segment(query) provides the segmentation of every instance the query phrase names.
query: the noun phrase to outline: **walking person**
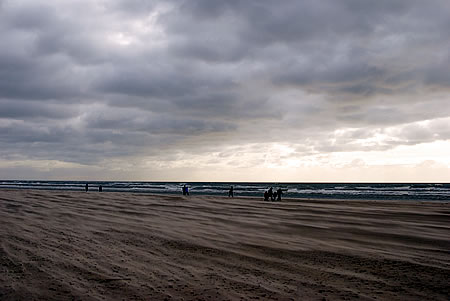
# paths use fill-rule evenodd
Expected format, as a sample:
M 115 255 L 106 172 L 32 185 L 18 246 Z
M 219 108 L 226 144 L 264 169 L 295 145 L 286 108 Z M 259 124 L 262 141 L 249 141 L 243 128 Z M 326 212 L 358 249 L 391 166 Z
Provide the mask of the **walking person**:
M 234 198 L 234 193 L 233 186 L 231 186 L 228 193 L 228 197 Z

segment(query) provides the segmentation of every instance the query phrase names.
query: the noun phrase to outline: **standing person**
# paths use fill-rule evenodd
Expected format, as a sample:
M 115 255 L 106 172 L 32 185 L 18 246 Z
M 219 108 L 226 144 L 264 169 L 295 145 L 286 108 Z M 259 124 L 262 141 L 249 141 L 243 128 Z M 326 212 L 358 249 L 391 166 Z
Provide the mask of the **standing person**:
M 270 189 L 268 191 L 268 197 L 273 201 L 274 200 L 273 197 L 273 189 L 271 186 Z
M 281 201 L 282 190 L 280 187 L 277 191 L 277 201 Z
M 231 186 L 228 193 L 228 197 L 230 197 L 234 198 L 233 186 Z
M 85 186 L 85 192 L 88 192 L 88 183 L 86 183 Z
M 265 191 L 264 194 L 264 201 L 269 201 L 268 191 Z
M 98 190 L 100 192 L 102 192 L 102 185 L 99 185 Z
M 186 185 L 185 183 L 182 189 L 183 193 L 183 195 L 189 195 L 189 191 L 187 186 Z

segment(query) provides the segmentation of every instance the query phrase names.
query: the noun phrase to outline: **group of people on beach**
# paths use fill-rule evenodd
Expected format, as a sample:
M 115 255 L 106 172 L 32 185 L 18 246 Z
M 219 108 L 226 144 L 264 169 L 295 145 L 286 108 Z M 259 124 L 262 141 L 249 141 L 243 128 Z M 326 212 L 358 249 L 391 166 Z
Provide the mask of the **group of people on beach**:
M 273 188 L 274 187 L 270 187 L 269 189 L 264 192 L 264 201 L 281 201 L 282 189 L 280 188 L 276 191 L 274 193 Z M 182 194 L 185 195 L 189 196 L 189 189 L 187 185 L 185 184 L 182 188 Z M 230 188 L 228 192 L 228 197 L 234 198 L 234 190 L 233 186 L 230 186 Z M 86 182 L 85 187 L 85 191 L 88 192 L 89 188 L 88 184 Z M 98 191 L 102 193 L 102 185 L 98 185 Z
M 281 201 L 281 197 L 283 193 L 281 188 L 279 188 L 274 193 L 273 188 L 274 187 L 270 187 L 269 189 L 264 192 L 264 201 Z M 182 188 L 182 194 L 185 195 L 189 195 L 189 189 L 187 185 L 185 183 Z M 228 197 L 234 198 L 234 190 L 233 186 L 230 186 L 230 188 L 228 192 Z
M 283 193 L 282 189 L 278 188 L 274 193 L 273 188 L 274 187 L 270 187 L 269 189 L 264 192 L 264 201 L 281 201 L 281 197 Z M 232 186 L 231 185 L 228 191 L 228 197 L 234 198 L 234 187 Z M 182 190 L 183 195 L 189 195 L 189 189 L 187 185 L 185 185 L 187 184 L 183 185 Z
M 274 187 L 270 187 L 267 191 L 264 192 L 264 201 L 281 201 L 282 189 L 280 188 L 276 191 L 274 193 L 273 188 Z

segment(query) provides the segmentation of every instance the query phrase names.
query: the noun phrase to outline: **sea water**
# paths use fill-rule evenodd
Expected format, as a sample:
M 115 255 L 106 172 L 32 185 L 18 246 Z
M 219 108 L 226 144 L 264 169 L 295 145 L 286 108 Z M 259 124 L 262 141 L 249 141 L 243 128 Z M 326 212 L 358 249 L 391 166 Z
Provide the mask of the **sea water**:
M 298 198 L 323 198 L 346 199 L 377 199 L 396 200 L 400 199 L 431 200 L 450 200 L 450 183 L 247 183 L 241 182 L 237 183 L 227 182 L 131 182 L 125 181 L 62 181 L 0 180 L 0 188 L 19 189 L 34 189 L 61 190 L 84 191 L 87 182 L 91 191 L 97 191 L 99 185 L 103 187 L 103 192 L 132 192 L 166 194 L 181 194 L 183 185 L 188 185 L 191 195 L 227 195 L 229 188 L 233 185 L 235 196 L 245 196 L 262 197 L 265 191 L 271 187 L 275 190 L 282 187 L 283 197 Z

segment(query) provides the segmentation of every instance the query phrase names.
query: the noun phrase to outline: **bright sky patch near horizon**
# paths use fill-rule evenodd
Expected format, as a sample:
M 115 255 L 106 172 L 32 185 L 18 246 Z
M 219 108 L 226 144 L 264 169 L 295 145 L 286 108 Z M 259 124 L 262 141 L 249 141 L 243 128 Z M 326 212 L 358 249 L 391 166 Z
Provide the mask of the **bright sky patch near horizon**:
M 450 2 L 446 0 L 362 0 L 288 1 L 192 0 L 188 1 L 96 0 L 59 1 L 55 0 L 0 0 L 0 179 L 191 181 L 366 182 L 450 182 L 450 17 Z

